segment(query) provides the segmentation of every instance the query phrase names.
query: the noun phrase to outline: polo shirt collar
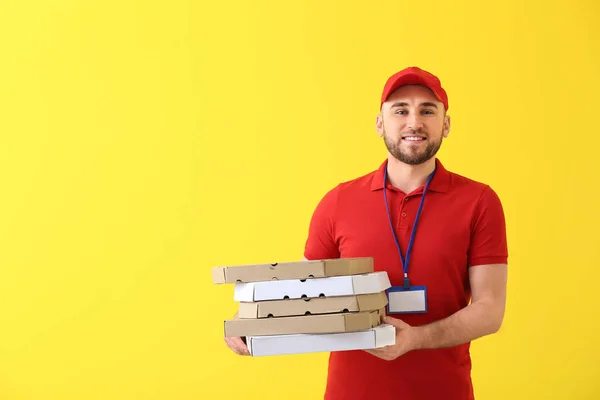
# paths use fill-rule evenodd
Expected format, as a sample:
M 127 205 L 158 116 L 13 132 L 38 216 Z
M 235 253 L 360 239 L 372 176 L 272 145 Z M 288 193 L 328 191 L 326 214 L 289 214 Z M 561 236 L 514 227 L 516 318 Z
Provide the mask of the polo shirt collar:
M 428 190 L 444 193 L 448 192 L 450 184 L 450 173 L 445 168 L 439 159 L 435 158 L 436 166 L 436 172 L 429 186 Z M 387 158 L 374 173 L 372 176 L 371 191 L 374 191 L 383 189 L 383 182 L 385 167 L 386 169 L 388 161 Z

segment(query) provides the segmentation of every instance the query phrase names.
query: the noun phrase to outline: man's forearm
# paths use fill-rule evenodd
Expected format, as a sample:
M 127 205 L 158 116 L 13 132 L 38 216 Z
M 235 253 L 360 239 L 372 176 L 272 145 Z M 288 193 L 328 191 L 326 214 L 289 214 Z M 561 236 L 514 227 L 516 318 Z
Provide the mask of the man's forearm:
M 487 335 L 497 332 L 501 325 L 504 313 L 504 305 L 496 304 L 492 302 L 481 301 L 476 303 L 472 303 L 463 309 L 444 319 L 427 325 L 414 327 L 415 331 L 415 349 L 429 349 L 455 346 L 469 342 L 481 337 Z

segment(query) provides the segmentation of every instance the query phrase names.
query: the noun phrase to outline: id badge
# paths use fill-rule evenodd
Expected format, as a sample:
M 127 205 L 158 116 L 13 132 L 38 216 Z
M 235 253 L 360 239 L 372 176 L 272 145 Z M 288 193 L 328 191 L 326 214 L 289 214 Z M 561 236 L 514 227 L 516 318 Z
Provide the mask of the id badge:
M 389 314 L 399 314 L 422 313 L 427 313 L 427 291 L 425 286 L 412 286 L 408 289 L 406 289 L 402 286 L 393 286 L 387 290 L 388 299 L 387 312 Z

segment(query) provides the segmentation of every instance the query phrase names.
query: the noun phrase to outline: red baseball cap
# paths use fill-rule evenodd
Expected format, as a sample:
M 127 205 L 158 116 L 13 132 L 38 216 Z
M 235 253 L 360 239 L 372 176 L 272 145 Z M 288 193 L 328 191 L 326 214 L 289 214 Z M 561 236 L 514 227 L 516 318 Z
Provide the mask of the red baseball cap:
M 417 67 L 413 66 L 402 70 L 389 77 L 384 87 L 381 99 L 380 107 L 392 92 L 401 86 L 411 84 L 416 84 L 425 86 L 432 90 L 437 99 L 443 103 L 446 110 L 448 110 L 448 98 L 445 90 L 442 88 L 440 80 L 434 75 Z

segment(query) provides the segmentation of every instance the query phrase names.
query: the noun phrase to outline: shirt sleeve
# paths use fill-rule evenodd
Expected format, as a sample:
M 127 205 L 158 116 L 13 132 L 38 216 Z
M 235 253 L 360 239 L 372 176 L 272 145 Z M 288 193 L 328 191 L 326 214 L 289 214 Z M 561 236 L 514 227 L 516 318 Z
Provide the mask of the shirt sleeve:
M 325 194 L 318 204 L 313 214 L 309 225 L 308 236 L 305 244 L 304 257 L 309 260 L 332 259 L 340 257 L 340 254 L 335 232 L 335 216 L 339 187 L 338 186 Z
M 499 198 L 495 191 L 488 186 L 486 186 L 475 209 L 474 219 L 471 234 L 471 238 L 468 255 L 468 267 L 479 265 L 490 264 L 506 264 L 508 259 L 508 255 L 505 218 L 503 207 Z

